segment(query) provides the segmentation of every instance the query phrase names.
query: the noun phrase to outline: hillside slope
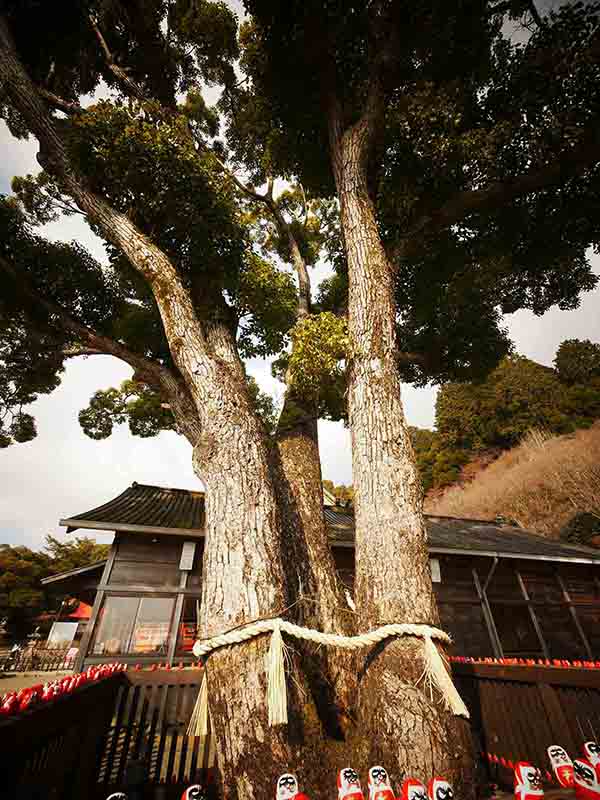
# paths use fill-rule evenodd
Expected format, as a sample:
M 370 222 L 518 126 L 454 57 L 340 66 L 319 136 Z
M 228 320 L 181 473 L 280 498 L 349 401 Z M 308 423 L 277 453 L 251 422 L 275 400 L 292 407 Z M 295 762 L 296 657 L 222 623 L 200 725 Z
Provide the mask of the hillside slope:
M 554 537 L 578 514 L 595 515 L 600 527 L 600 423 L 595 423 L 591 428 L 560 436 L 550 436 L 534 431 L 527 435 L 521 444 L 506 452 L 479 473 L 470 483 L 452 486 L 441 496 L 427 498 L 426 513 L 481 519 L 493 519 L 500 516 L 513 520 L 520 526 Z

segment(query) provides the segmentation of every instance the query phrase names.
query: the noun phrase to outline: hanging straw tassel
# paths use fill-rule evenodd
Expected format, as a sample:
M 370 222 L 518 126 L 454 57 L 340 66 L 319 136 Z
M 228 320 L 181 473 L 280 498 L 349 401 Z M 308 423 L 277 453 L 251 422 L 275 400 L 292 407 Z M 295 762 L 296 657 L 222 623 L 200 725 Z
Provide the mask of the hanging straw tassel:
M 199 693 L 194 706 L 187 731 L 187 735 L 197 737 L 204 738 L 208 737 L 209 719 L 207 681 L 206 670 L 203 670 L 203 675 Z
M 287 695 L 284 665 L 284 647 L 282 639 L 280 626 L 276 625 L 273 629 L 267 660 L 267 667 L 268 685 L 267 689 L 269 726 L 285 725 L 288 721 L 287 706 Z
M 425 667 L 423 675 L 427 684 L 436 687 L 441 694 L 445 705 L 454 715 L 462 716 L 469 720 L 469 713 L 453 682 L 450 674 L 431 636 L 424 636 L 424 655 Z

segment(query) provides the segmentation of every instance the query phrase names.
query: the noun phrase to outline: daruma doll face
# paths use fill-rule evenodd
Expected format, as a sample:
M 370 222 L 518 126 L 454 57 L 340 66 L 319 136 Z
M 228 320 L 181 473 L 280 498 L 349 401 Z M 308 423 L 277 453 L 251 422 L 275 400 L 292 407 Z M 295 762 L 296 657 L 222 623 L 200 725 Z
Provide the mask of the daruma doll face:
M 428 800 L 425 786 L 419 781 L 412 778 L 407 778 L 402 785 L 402 800 Z
M 584 744 L 583 748 L 586 759 L 590 761 L 593 765 L 600 763 L 600 747 L 597 742 L 593 741 L 589 741 Z
M 548 755 L 555 775 L 557 780 L 562 787 L 568 788 L 573 786 L 573 764 L 568 754 L 561 746 L 553 745 L 548 748 Z
M 280 776 L 277 783 L 277 800 L 289 800 L 299 793 L 298 784 L 296 777 L 293 774 L 287 773 Z
M 204 800 L 205 796 L 205 792 L 203 787 L 199 784 L 195 784 L 187 788 L 183 794 L 181 800 Z

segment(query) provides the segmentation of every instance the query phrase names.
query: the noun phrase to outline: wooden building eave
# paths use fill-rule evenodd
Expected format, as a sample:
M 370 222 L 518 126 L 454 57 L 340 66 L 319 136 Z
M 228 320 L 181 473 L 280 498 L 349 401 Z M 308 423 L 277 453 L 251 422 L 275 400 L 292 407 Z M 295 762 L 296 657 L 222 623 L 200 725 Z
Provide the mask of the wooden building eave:
M 204 529 L 184 528 L 179 528 L 156 526 L 150 526 L 112 522 L 108 522 L 89 520 L 82 520 L 75 518 L 59 519 L 59 525 L 67 527 L 67 534 L 79 529 L 86 529 L 140 533 L 145 533 L 180 536 L 186 536 L 194 538 L 204 537 Z
M 441 547 L 433 545 L 428 545 L 428 550 L 431 555 L 461 555 L 473 557 L 526 560 L 580 564 L 589 564 L 591 565 L 600 564 L 600 557 L 594 558 L 581 556 L 553 555 L 549 555 L 535 554 L 523 552 L 512 552 L 459 548 Z M 353 549 L 355 545 L 353 541 L 347 540 L 331 539 L 330 543 L 332 547 L 348 548 Z

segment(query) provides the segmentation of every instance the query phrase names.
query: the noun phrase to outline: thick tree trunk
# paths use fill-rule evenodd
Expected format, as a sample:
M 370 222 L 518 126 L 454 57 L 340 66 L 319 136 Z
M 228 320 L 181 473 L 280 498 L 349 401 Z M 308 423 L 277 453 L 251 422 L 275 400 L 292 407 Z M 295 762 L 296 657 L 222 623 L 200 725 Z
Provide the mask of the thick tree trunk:
M 299 624 L 326 632 L 351 634 L 354 629 L 354 616 L 347 604 L 343 586 L 337 574 L 331 550 L 323 506 L 322 476 L 320 463 L 316 412 L 310 403 L 295 397 L 292 387 L 288 387 L 276 435 L 276 448 L 273 454 L 275 480 L 283 522 L 285 565 L 288 581 L 299 601 L 293 613 Z M 349 652 L 298 643 L 305 657 L 303 661 L 320 715 L 330 735 L 340 737 L 349 729 L 356 692 L 356 658 Z
M 384 623 L 399 622 L 438 624 L 438 614 L 432 587 L 422 506 L 422 492 L 403 411 L 397 358 L 396 311 L 393 270 L 382 247 L 374 209 L 367 187 L 365 129 L 359 124 L 333 140 L 333 157 L 349 271 L 349 319 L 350 353 L 348 403 L 352 440 L 356 530 L 356 576 L 355 593 L 359 630 L 366 631 Z M 397 782 L 408 774 L 426 780 L 436 773 L 455 781 L 459 780 L 464 756 L 461 738 L 453 734 L 455 723 L 438 701 L 432 702 L 423 685 L 417 686 L 423 668 L 421 639 L 404 638 L 384 644 L 364 662 L 359 679 L 359 713 L 360 739 L 356 755 L 363 770 L 371 763 L 384 763 Z

